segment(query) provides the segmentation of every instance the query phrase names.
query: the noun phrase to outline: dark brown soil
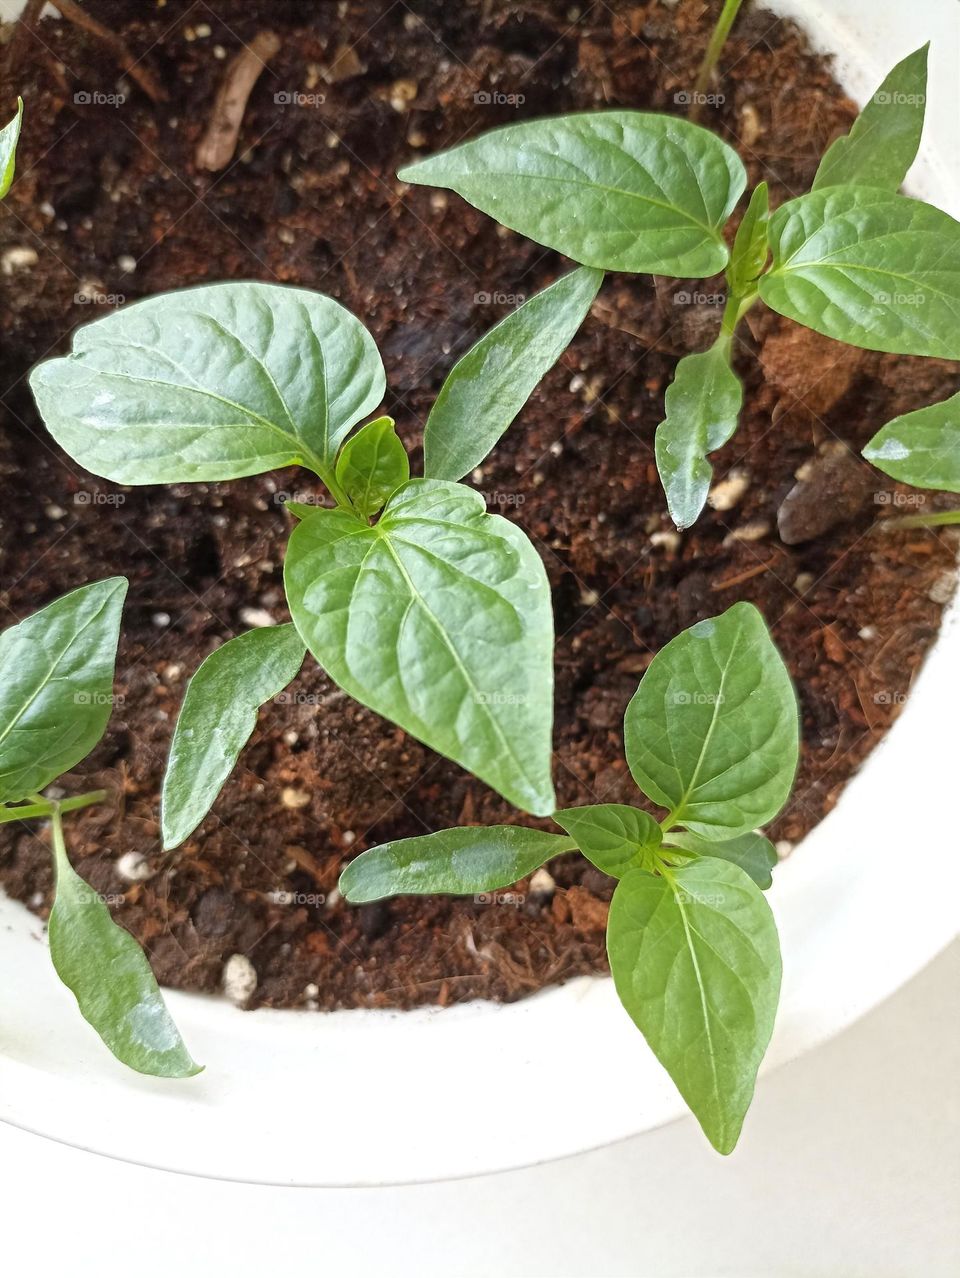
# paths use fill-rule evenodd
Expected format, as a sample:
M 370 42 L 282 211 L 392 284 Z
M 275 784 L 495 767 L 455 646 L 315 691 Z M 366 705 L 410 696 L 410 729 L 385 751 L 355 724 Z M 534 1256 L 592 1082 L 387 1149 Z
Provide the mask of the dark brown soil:
M 716 4 L 515 2 L 291 3 L 91 0 L 86 9 L 119 32 L 171 95 L 158 106 L 118 71 L 110 50 L 68 24 L 48 21 L 4 50 L 4 116 L 18 88 L 28 102 L 18 180 L 0 216 L 0 251 L 34 249 L 36 262 L 3 256 L 2 598 L 9 623 L 84 581 L 124 572 L 132 581 L 117 674 L 118 705 L 105 741 L 65 787 L 113 786 L 118 802 L 71 819 L 74 862 L 98 889 L 121 896 L 116 916 L 145 943 L 160 980 L 184 988 L 215 989 L 230 954 L 248 954 L 260 976 L 255 1004 L 339 1007 L 518 997 L 548 982 L 604 968 L 603 928 L 611 882 L 572 856 L 551 866 L 558 887 L 505 906 L 441 899 L 346 908 L 333 891 L 343 862 L 374 842 L 462 823 L 517 820 L 500 798 L 333 688 L 311 659 L 287 696 L 268 706 L 240 767 L 198 835 L 172 855 L 158 849 L 157 803 L 164 758 L 186 679 L 210 650 L 249 624 L 247 608 L 285 619 L 280 569 L 288 525 L 277 494 L 309 489 L 310 477 L 289 471 L 227 484 L 121 490 L 83 474 L 42 431 L 23 380 L 30 366 L 113 302 L 205 280 L 248 278 L 294 282 L 335 295 L 370 325 L 387 362 L 390 410 L 419 462 L 419 431 L 433 397 L 456 356 L 515 303 L 567 268 L 557 255 L 500 229 L 453 196 L 400 186 L 397 165 L 502 122 L 573 109 L 624 106 L 681 112 Z M 707 344 L 718 325 L 721 283 L 612 276 L 572 346 L 475 482 L 535 539 L 552 578 L 557 622 L 557 781 L 561 804 L 637 799 L 622 759 L 621 714 L 652 654 L 681 628 L 744 597 L 764 610 L 798 683 L 803 712 L 804 753 L 797 791 L 772 834 L 788 848 L 829 810 L 849 777 L 891 723 L 938 625 L 956 549 L 948 535 L 875 531 L 905 493 L 867 470 L 834 463 L 838 439 L 857 449 L 884 420 L 956 390 L 956 371 L 941 362 L 858 355 L 755 310 L 737 354 L 748 402 L 738 436 L 717 458 L 717 478 L 745 471 L 750 485 L 732 508 L 708 511 L 691 533 L 673 534 L 653 465 L 652 439 L 677 356 Z M 823 148 L 854 112 L 792 26 L 758 10 L 741 17 L 704 120 L 739 148 L 754 181 L 768 178 L 775 202 L 806 189 Z M 199 173 L 192 162 L 226 59 L 268 23 L 283 45 L 254 90 L 242 125 L 240 159 L 222 174 Z M 3 827 L 0 876 L 8 891 L 45 914 L 52 882 L 45 830 Z M 792 500 L 791 537 L 819 534 L 788 546 L 778 536 L 777 513 L 800 468 L 810 487 Z M 142 853 L 149 878 L 131 884 L 116 867 L 125 853 Z M 127 95 L 122 105 L 75 102 L 76 92 Z M 323 95 L 318 105 L 278 105 L 275 93 Z

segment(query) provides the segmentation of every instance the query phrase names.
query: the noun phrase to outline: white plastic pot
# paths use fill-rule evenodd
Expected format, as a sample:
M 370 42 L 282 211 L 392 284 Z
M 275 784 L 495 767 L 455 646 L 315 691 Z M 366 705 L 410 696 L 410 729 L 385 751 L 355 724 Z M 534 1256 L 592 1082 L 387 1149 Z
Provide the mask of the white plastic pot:
M 114 1062 L 76 1012 L 72 998 L 53 975 L 40 922 L 19 905 L 0 898 L 0 1119 L 63 1142 L 150 1166 L 227 1179 L 302 1185 L 376 1185 L 458 1177 L 537 1163 L 613 1142 L 665 1123 L 684 1111 L 680 1097 L 620 1007 L 609 979 L 582 978 L 508 1007 L 479 1004 L 404 1013 L 350 1011 L 327 1015 L 272 1011 L 243 1014 L 220 999 L 169 993 L 170 1007 L 205 1074 L 182 1083 L 135 1076 Z M 960 852 L 942 797 L 956 795 L 955 719 L 960 702 L 960 619 L 954 606 L 894 729 L 847 788 L 839 805 L 778 870 L 771 899 L 782 934 L 784 985 L 777 1027 L 764 1069 L 769 1070 L 839 1032 L 907 981 L 957 934 Z M 838 52 L 838 73 L 850 93 L 862 101 L 895 61 L 927 38 L 933 39 L 928 125 L 910 190 L 960 215 L 960 164 L 956 161 L 958 6 L 942 0 L 777 0 L 769 6 L 802 22 L 821 48 Z

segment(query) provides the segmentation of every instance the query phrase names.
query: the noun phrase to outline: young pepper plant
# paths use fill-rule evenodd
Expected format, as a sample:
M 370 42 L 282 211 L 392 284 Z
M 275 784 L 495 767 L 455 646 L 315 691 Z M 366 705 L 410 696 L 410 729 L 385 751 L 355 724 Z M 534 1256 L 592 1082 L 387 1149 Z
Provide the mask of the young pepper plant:
M 679 529 L 691 525 L 704 507 L 713 474 L 707 456 L 734 436 L 743 393 L 732 367 L 733 338 L 740 320 L 759 301 L 792 320 L 831 338 L 869 350 L 960 359 L 960 224 L 943 211 L 897 192 L 917 153 L 924 118 L 927 46 L 922 46 L 892 70 L 845 137 L 835 140 L 822 159 L 811 190 L 769 213 L 766 184 L 755 188 L 729 253 L 723 230 L 746 185 L 746 172 L 737 154 L 713 134 L 683 119 L 624 110 L 565 116 L 504 127 L 399 170 L 402 181 L 447 187 L 510 228 L 595 269 L 692 278 L 726 271 L 727 295 L 719 335 L 709 350 L 682 357 L 666 396 L 666 418 L 656 431 L 655 454 L 671 515 Z M 956 402 L 949 402 L 908 425 L 925 455 L 931 446 L 944 467 L 956 474 L 955 455 L 944 459 L 942 431 L 956 420 Z M 904 478 L 930 463 L 927 455 L 904 468 L 903 439 L 882 432 L 865 454 L 874 462 L 894 462 Z
M 659 822 L 639 807 L 601 803 L 554 812 L 553 819 L 564 835 L 513 826 L 454 829 L 380 845 L 357 856 L 343 871 L 339 885 L 347 901 L 362 903 L 402 893 L 487 893 L 514 883 L 551 858 L 578 848 L 597 868 L 616 879 L 607 930 L 608 957 L 618 996 L 714 1145 L 722 1154 L 733 1150 L 753 1094 L 757 1072 L 772 1032 L 780 988 L 781 963 L 776 926 L 761 889 L 770 888 L 777 853 L 757 828 L 773 819 L 789 797 L 798 761 L 799 719 L 796 697 L 788 673 L 760 615 L 752 605 L 740 602 L 718 617 L 701 621 L 668 643 L 653 659 L 625 713 L 625 759 L 640 790 L 667 813 Z
M 0 635 L 0 823 L 41 819 L 50 822 L 55 876 L 55 897 L 48 924 L 51 957 L 58 976 L 75 996 L 81 1013 L 119 1061 L 140 1072 L 165 1077 L 186 1077 L 199 1072 L 168 1012 L 146 957 L 133 937 L 113 921 L 105 903 L 72 868 L 67 854 L 62 816 L 105 800 L 105 791 L 94 791 L 63 799 L 44 798 L 43 790 L 83 760 L 102 737 L 111 713 L 115 658 L 126 580 L 118 576 L 86 586 L 65 595 Z
M 336 507 L 287 503 L 297 520 L 285 557 L 285 588 L 293 623 L 233 637 L 203 663 L 188 688 L 173 739 L 162 799 L 162 836 L 167 849 L 186 839 L 205 816 L 253 729 L 259 707 L 294 678 L 307 649 L 344 691 L 471 771 L 525 811 L 544 816 L 556 806 L 551 776 L 553 622 L 549 587 L 543 564 L 522 530 L 486 510 L 483 495 L 456 482 L 485 456 L 571 339 L 597 292 L 602 274 L 583 267 L 561 278 L 483 336 L 451 370 L 425 426 L 428 478 L 410 478 L 408 458 L 389 418 L 379 417 L 351 435 L 352 427 L 380 403 L 385 385 L 384 369 L 372 337 L 357 319 L 329 297 L 299 289 L 250 282 L 207 286 L 143 300 L 77 331 L 71 355 L 38 365 L 30 380 L 42 416 L 55 439 L 86 469 L 122 484 L 202 482 L 240 477 L 295 464 L 309 468 L 325 483 Z

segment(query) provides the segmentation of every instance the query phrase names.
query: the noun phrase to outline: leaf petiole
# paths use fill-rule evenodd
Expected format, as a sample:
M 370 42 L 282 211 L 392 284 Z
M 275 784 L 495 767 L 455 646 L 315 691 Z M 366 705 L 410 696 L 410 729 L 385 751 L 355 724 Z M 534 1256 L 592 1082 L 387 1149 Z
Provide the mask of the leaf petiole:
M 81 809 L 105 801 L 108 796 L 106 790 L 96 790 L 62 800 L 49 800 L 40 795 L 30 796 L 32 802 L 15 806 L 0 806 L 0 825 L 14 821 L 41 818 L 52 818 L 56 809 L 62 813 Z

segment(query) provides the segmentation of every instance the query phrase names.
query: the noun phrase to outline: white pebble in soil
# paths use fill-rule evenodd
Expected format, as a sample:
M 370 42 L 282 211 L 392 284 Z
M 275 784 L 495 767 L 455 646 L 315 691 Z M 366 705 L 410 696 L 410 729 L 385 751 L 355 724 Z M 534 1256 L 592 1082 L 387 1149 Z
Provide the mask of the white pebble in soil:
M 116 863 L 115 867 L 119 876 L 129 882 L 142 882 L 152 877 L 153 872 L 147 859 L 140 851 L 129 851 L 121 856 Z
M 530 893 L 547 896 L 554 894 L 556 883 L 553 877 L 545 867 L 541 867 L 535 871 L 530 880 Z
M 224 967 L 222 977 L 222 989 L 227 998 L 239 1006 L 245 1003 L 252 997 L 257 987 L 258 979 L 256 970 L 247 956 L 238 953 L 230 956 Z
M 243 623 L 253 628 L 267 628 L 275 625 L 275 618 L 266 610 L 261 608 L 245 607 L 240 610 L 240 618 Z

